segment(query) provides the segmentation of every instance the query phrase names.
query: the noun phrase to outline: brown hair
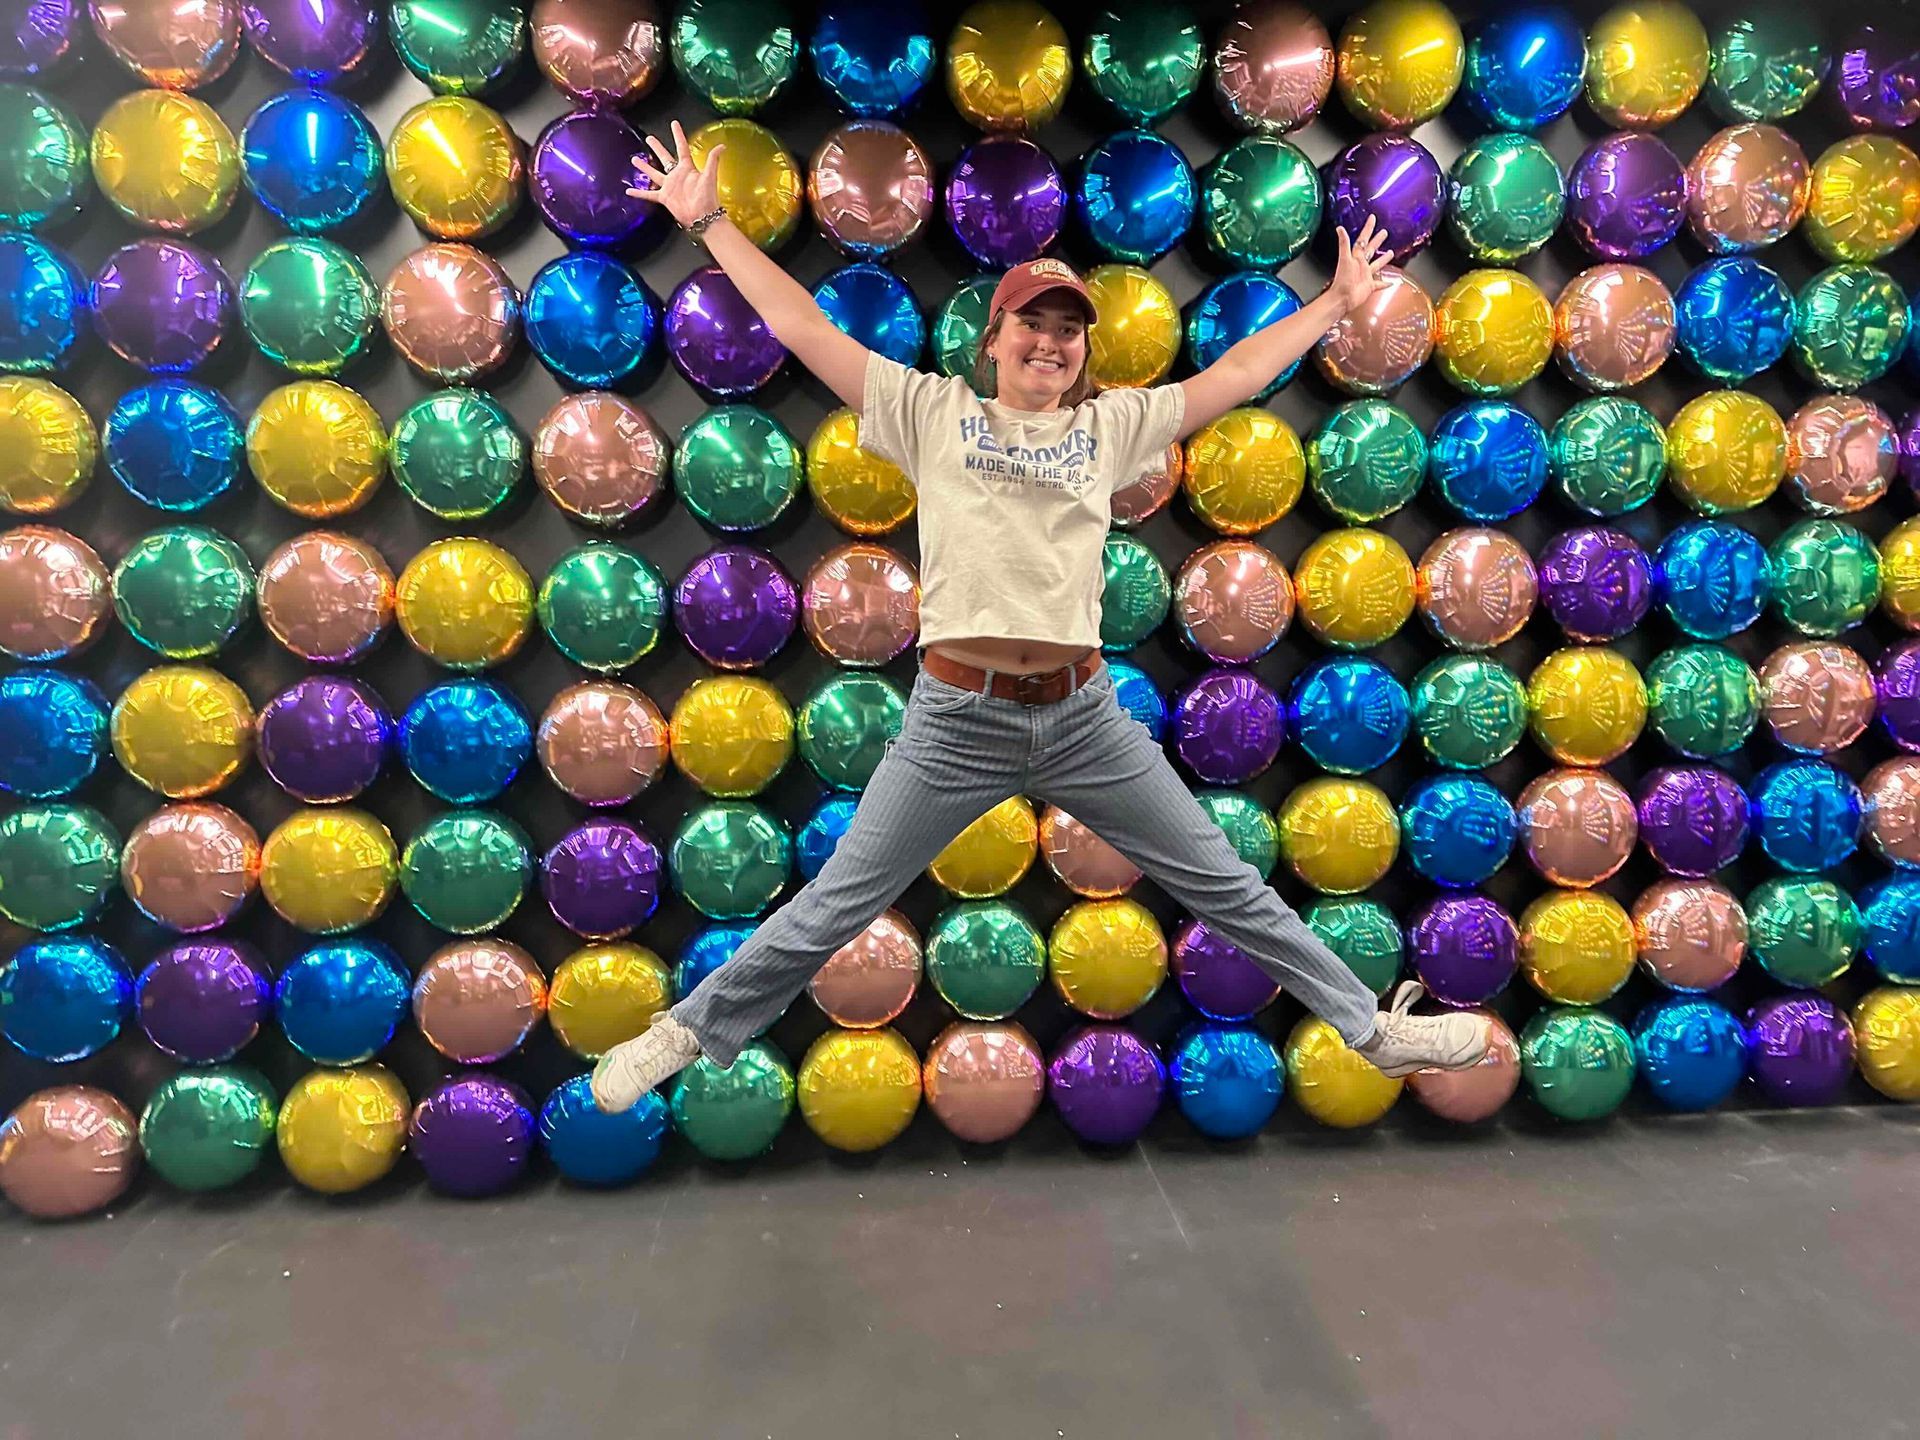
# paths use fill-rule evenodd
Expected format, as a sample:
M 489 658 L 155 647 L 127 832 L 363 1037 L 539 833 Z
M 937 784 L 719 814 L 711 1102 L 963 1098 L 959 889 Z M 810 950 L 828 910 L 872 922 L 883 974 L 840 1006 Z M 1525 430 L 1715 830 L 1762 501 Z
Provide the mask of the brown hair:
M 988 352 L 1005 318 L 1005 311 L 992 319 L 977 344 L 972 376 L 975 389 L 997 395 L 996 367 Z M 1087 401 L 1097 391 L 1090 374 L 1091 355 L 1089 347 L 1080 372 L 1062 398 L 1061 404 L 1068 409 Z M 1090 325 L 1086 333 L 1090 336 Z

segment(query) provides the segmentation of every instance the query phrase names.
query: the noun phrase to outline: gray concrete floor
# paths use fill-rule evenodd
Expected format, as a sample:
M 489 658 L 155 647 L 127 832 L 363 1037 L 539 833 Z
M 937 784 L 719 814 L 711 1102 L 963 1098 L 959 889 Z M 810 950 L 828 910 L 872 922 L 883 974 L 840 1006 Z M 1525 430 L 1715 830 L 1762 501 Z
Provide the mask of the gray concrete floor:
M 1212 1147 L 1170 1126 L 1122 1154 L 1089 1155 L 1043 1116 L 1006 1152 L 961 1152 L 923 1117 L 897 1146 L 865 1161 L 831 1156 L 791 1133 L 769 1161 L 737 1173 L 678 1159 L 627 1192 L 585 1194 L 543 1177 L 505 1200 L 460 1203 L 431 1196 L 409 1174 L 353 1201 L 324 1201 L 268 1176 L 242 1193 L 196 1201 L 144 1186 L 107 1218 L 56 1227 L 0 1220 L 0 1438 L 199 1437 L 793 1437 L 1496 1437 L 1908 1435 L 1916 1419 L 1911 1367 L 1920 1326 L 1920 1251 L 1913 1243 L 1920 1115 L 1886 1106 L 1808 1114 L 1750 1112 L 1703 1118 L 1624 1116 L 1591 1131 L 1531 1124 L 1466 1134 L 1413 1125 L 1356 1138 L 1295 1129 L 1244 1147 Z

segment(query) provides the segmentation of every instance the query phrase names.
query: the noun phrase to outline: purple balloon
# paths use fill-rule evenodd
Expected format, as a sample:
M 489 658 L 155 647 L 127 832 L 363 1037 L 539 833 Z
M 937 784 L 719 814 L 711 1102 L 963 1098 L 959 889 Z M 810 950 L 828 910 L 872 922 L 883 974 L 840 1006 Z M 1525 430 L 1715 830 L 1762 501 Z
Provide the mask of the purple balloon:
M 492 1075 L 471 1072 L 448 1079 L 415 1106 L 409 1128 L 409 1144 L 434 1190 L 450 1196 L 475 1197 L 502 1193 L 524 1173 L 533 1152 L 537 1128 L 531 1100 L 521 1088 Z
M 643 146 L 638 132 L 619 115 L 604 111 L 581 111 L 565 114 L 548 125 L 536 140 L 529 171 L 531 196 L 549 227 L 568 241 L 587 246 L 614 246 L 633 239 L 652 222 L 657 230 L 665 221 L 660 206 L 628 196 L 627 187 L 638 182 L 631 161 Z
M 1464 1008 L 1481 1004 L 1503 991 L 1517 970 L 1519 954 L 1517 929 L 1508 913 L 1493 900 L 1477 895 L 1453 895 L 1437 898 L 1417 914 L 1407 932 L 1414 970 L 1434 999 L 1445 1005 Z
M 733 281 L 717 267 L 707 267 L 692 272 L 671 295 L 665 320 L 668 350 L 676 366 L 694 384 L 715 395 L 725 398 L 747 395 L 772 380 L 789 354 L 757 311 L 741 295 Z
M 1653 581 L 1651 561 L 1638 543 L 1624 531 L 1604 526 L 1582 526 L 1562 532 L 1551 540 L 1538 558 L 1539 598 L 1558 625 L 1572 640 L 1597 644 L 1631 632 L 1646 615 L 1652 603 Z
M 1875 685 L 1878 714 L 1881 723 L 1896 745 L 1905 751 L 1920 752 L 1920 637 L 1899 640 L 1884 651 L 1875 665 Z
M 23 79 L 45 74 L 72 53 L 83 7 L 75 0 L 6 0 L 0 9 L 5 15 L 4 29 L 0 31 L 0 79 Z
M 1151 1048 L 1133 1032 L 1118 1026 L 1097 1025 L 1082 1028 L 1071 1035 L 1049 1065 L 1049 1091 L 1054 1104 L 1067 1126 L 1082 1139 L 1095 1144 L 1124 1145 L 1136 1139 L 1157 1113 L 1165 1091 L 1165 1067 Z
M 248 41 L 266 62 L 304 82 L 324 83 L 337 78 L 363 62 L 381 32 L 381 8 L 364 0 L 246 0 L 240 14 Z
M 1793 1107 L 1828 1104 L 1842 1094 L 1854 1067 L 1855 1037 L 1847 1017 L 1822 996 L 1800 993 L 1769 998 L 1754 1005 L 1747 1016 L 1750 1074 L 1760 1089 L 1774 1103 Z
M 1920 499 L 1920 408 L 1914 408 L 1904 417 L 1898 439 L 1899 473 L 1916 495 Z M 1910 345 L 1904 354 L 1911 368 L 1919 351 Z
M 1369 215 L 1386 231 L 1386 244 L 1394 253 L 1396 263 L 1403 263 L 1427 245 L 1438 228 L 1444 212 L 1447 189 L 1445 173 L 1433 155 L 1418 142 L 1402 134 L 1372 134 L 1345 149 L 1329 164 L 1324 182 L 1332 223 L 1346 229 L 1350 237 L 1358 236 Z
M 1059 171 L 1047 153 L 1031 140 L 1014 136 L 990 136 L 962 150 L 947 183 L 944 202 L 949 223 L 963 247 L 979 263 L 990 268 L 1004 268 L 1040 257 L 1060 235 L 1066 207 L 1066 191 Z
M 286 792 L 309 803 L 326 804 L 346 801 L 361 792 L 377 778 L 394 739 L 393 721 L 378 695 L 364 682 L 340 676 L 313 676 L 301 680 L 269 701 L 259 714 L 257 732 L 260 759 L 269 776 Z
M 795 582 L 772 556 L 747 546 L 718 547 L 695 561 L 676 586 L 673 605 L 675 623 L 688 646 L 716 669 L 750 670 L 766 663 L 787 643 L 796 629 L 800 596 Z
M 1221 668 L 1205 673 L 1180 691 L 1174 700 L 1172 722 L 1176 755 L 1195 775 L 1211 784 L 1241 785 L 1272 765 L 1286 739 L 1286 708 L 1279 694 L 1261 678 L 1244 670 Z
M 1213 932 L 1201 920 L 1187 919 L 1177 930 L 1170 958 L 1179 987 L 1195 1008 L 1210 1019 L 1225 1021 L 1247 1020 L 1274 1001 L 1282 987 L 1259 968 L 1245 953 Z
M 149 236 L 129 243 L 109 255 L 91 284 L 91 307 L 96 331 L 116 355 L 155 374 L 183 374 L 203 362 L 223 340 L 233 302 L 233 287 L 219 263 L 208 251 L 186 241 Z
M 1603 259 L 1622 260 L 1644 257 L 1670 242 L 1679 231 L 1685 212 L 1685 173 L 1680 161 L 1660 139 L 1645 132 L 1624 132 L 1598 139 L 1582 153 L 1568 180 L 1567 217 L 1580 244 Z
M 178 943 L 161 952 L 142 972 L 137 982 L 136 999 L 140 1024 L 154 1045 L 170 1056 L 187 1063 L 208 1064 L 229 1060 L 253 1039 L 272 1008 L 272 985 L 251 948 L 234 942 L 204 938 Z
M 568 832 L 543 858 L 542 889 L 551 912 L 565 927 L 590 940 L 611 940 L 628 933 L 651 917 L 659 900 L 661 857 L 658 847 L 642 830 L 625 822 L 602 819 L 589 821 Z
M 1747 795 L 1729 775 L 1709 765 L 1656 768 L 1641 781 L 1637 806 L 1640 837 L 1657 863 L 1674 875 L 1697 878 L 1709 876 L 1733 863 L 1745 849 L 1749 838 L 1749 808 Z
M 1837 51 L 1833 74 L 1833 90 L 1838 106 L 1849 123 L 1860 129 L 1901 130 L 1920 120 L 1920 51 L 1911 32 L 1885 25 L 1863 24 L 1856 27 Z

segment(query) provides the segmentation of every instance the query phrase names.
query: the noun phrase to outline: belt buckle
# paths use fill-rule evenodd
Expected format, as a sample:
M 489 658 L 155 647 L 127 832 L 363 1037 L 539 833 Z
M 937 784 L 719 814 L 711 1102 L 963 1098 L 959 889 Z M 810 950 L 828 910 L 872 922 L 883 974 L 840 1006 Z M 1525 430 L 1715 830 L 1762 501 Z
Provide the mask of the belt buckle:
M 1052 685 L 1061 672 L 1057 669 L 1053 671 L 1019 675 L 1015 680 L 1016 699 L 1029 706 L 1048 702 L 1048 696 L 1042 692 Z

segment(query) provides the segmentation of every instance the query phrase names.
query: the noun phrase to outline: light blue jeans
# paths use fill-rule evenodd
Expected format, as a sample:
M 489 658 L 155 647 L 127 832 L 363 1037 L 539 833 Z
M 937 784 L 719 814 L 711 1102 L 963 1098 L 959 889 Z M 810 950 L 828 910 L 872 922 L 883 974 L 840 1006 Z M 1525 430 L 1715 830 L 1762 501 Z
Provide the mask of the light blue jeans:
M 916 678 L 899 734 L 877 767 L 843 836 L 815 878 L 764 920 L 729 959 L 672 1008 L 714 1062 L 729 1066 L 753 1036 L 777 1018 L 827 960 L 881 914 L 968 824 L 1015 793 L 1055 804 L 1114 846 L 1174 899 L 1355 1044 L 1372 1035 L 1377 998 L 1237 852 L 1173 768 L 1159 744 L 1119 703 L 1105 666 L 1085 686 L 1061 702 L 1031 707 L 948 684 L 922 672 Z

